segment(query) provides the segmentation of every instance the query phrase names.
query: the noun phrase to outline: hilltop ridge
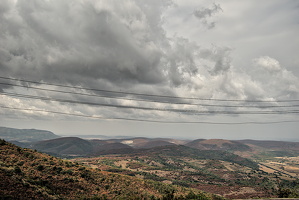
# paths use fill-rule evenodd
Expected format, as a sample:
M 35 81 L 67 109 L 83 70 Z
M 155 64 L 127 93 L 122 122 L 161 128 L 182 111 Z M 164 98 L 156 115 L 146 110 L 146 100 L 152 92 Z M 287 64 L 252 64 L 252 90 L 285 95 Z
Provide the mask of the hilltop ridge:
M 0 138 L 4 139 L 8 141 L 28 142 L 34 142 L 39 141 L 53 139 L 61 137 L 59 136 L 54 134 L 53 132 L 44 130 L 32 129 L 19 129 L 3 127 L 0 127 Z

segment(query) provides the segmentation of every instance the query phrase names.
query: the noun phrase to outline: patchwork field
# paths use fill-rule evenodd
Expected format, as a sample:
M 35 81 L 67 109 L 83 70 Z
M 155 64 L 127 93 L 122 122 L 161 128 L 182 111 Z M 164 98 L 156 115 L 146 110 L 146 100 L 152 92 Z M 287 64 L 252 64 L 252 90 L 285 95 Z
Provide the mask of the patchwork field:
M 286 170 L 281 170 L 282 165 L 288 169 L 292 169 L 296 163 L 294 158 L 285 159 L 284 163 L 280 163 L 271 161 L 258 165 L 257 168 L 236 163 L 234 160 L 230 161 L 221 160 L 201 159 L 192 157 L 170 156 L 164 156 L 163 153 L 158 156 L 156 154 L 138 155 L 108 155 L 90 158 L 77 158 L 73 160 L 95 168 L 97 168 L 103 171 L 115 172 L 121 174 L 132 176 L 142 179 L 150 179 L 170 184 L 177 185 L 199 189 L 208 192 L 220 195 L 230 199 L 243 198 L 272 198 L 277 197 L 277 192 L 279 185 L 277 185 L 277 180 L 293 181 L 297 179 L 288 175 Z M 287 165 L 288 162 L 292 162 L 292 165 Z
M 299 157 L 275 157 L 275 158 L 268 160 L 264 162 L 261 162 L 260 169 L 268 173 L 271 173 L 276 175 L 284 179 L 291 180 L 298 179 L 299 177 Z

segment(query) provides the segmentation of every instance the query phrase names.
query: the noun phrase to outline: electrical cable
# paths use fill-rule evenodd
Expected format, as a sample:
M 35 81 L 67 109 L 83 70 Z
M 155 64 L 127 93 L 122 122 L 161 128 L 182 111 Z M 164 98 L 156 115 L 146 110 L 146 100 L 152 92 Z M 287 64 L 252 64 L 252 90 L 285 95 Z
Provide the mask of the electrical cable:
M 0 82 L 1 85 L 6 85 L 20 87 L 34 89 L 43 91 L 56 92 L 66 94 L 82 95 L 83 96 L 98 97 L 109 98 L 125 100 L 136 101 L 148 102 L 155 103 L 171 104 L 180 105 L 193 105 L 198 106 L 217 107 L 227 107 L 236 108 L 240 107 L 257 108 L 274 108 L 293 107 L 299 107 L 299 105 L 251 105 L 223 105 L 211 104 L 195 103 L 175 102 L 165 101 L 161 101 L 145 99 L 128 98 L 122 97 L 111 96 L 94 94 L 81 93 L 75 92 L 65 91 L 53 89 L 40 88 L 38 87 L 19 85 L 18 84 L 2 83 Z
M 15 93 L 0 92 L 0 94 L 10 96 L 26 98 L 30 99 L 34 99 L 50 101 L 66 103 L 78 104 L 82 104 L 92 106 L 112 107 L 116 108 L 131 109 L 145 110 L 158 111 L 178 112 L 180 113 L 201 114 L 227 114 L 231 115 L 236 114 L 295 114 L 299 113 L 299 110 L 291 110 L 259 111 L 213 111 L 207 110 L 209 111 L 204 111 L 185 109 L 162 108 L 144 107 L 137 106 L 119 105 L 101 103 L 89 102 L 78 101 L 63 99 L 51 98 L 38 96 L 21 94 Z
M 299 101 L 299 99 L 289 100 L 274 100 L 270 101 L 266 100 L 248 100 L 236 99 L 232 100 L 226 99 L 203 98 L 188 97 L 176 96 L 161 95 L 151 94 L 138 93 L 130 92 L 115 91 L 99 89 L 82 87 L 72 86 L 65 85 L 59 84 L 48 83 L 44 83 L 36 81 L 31 81 L 29 80 L 12 78 L 0 76 L 0 79 L 4 79 L 9 80 L 24 82 L 28 83 L 39 84 L 54 86 L 62 87 L 66 88 L 79 89 L 83 89 L 89 91 L 103 92 L 117 94 L 131 95 L 140 96 L 154 97 L 163 98 L 182 99 L 197 100 L 219 101 L 240 102 L 295 102 Z
M 219 122 L 199 121 L 174 121 L 154 120 L 139 119 L 131 118 L 123 118 L 119 117 L 111 118 L 96 116 L 87 115 L 81 114 L 68 113 L 57 111 L 53 111 L 37 109 L 29 109 L 12 107 L 4 106 L 0 105 L 1 108 L 15 110 L 29 111 L 42 112 L 72 116 L 81 117 L 97 119 L 110 120 L 124 120 L 128 121 L 145 122 L 159 123 L 170 124 L 202 124 L 223 125 L 236 125 L 255 124 L 259 125 L 266 124 L 270 124 L 291 123 L 295 123 L 299 122 L 298 120 L 294 120 L 274 121 L 263 122 L 257 121 L 237 122 Z

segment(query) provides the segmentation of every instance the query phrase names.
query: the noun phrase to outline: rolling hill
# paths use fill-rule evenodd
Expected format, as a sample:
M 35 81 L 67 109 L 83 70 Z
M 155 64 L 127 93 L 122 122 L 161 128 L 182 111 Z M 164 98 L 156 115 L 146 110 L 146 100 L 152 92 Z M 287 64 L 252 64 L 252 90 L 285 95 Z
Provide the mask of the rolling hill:
M 9 140 L 13 143 L 21 147 L 25 147 L 39 150 L 40 151 L 49 153 L 53 155 L 64 157 L 85 156 L 92 156 L 109 154 L 130 153 L 139 152 L 135 149 L 149 149 L 157 147 L 182 145 L 200 150 L 213 150 L 228 151 L 247 158 L 253 158 L 258 159 L 267 156 L 277 157 L 290 156 L 299 156 L 299 142 L 268 141 L 246 140 L 232 141 L 234 140 L 212 139 L 199 139 L 191 141 L 166 138 L 150 138 L 142 137 L 110 139 L 103 140 L 95 139 L 84 139 L 76 137 L 59 137 L 51 132 L 32 129 L 15 129 L 0 127 L 0 133 L 2 133 L 1 137 Z
M 206 159 L 213 160 L 217 160 L 226 161 L 234 163 L 254 169 L 258 169 L 258 167 L 257 163 L 253 162 L 253 161 L 234 154 L 226 151 L 218 150 L 200 150 L 181 145 L 172 145 L 170 146 L 165 146 L 157 147 L 146 149 L 142 149 L 136 150 L 131 154 L 140 155 L 151 155 L 169 157 L 182 157 L 195 159 L 208 160 Z
M 104 172 L 97 169 L 89 168 L 80 164 L 64 160 L 28 149 L 24 149 L 0 139 L 0 193 L 1 199 L 221 199 L 221 197 L 205 193 L 195 189 L 190 189 L 161 183 L 149 180 L 142 180 L 137 178 L 114 173 Z
M 31 148 L 47 153 L 56 155 L 60 155 L 64 156 L 68 155 L 69 156 L 82 156 L 87 155 L 93 152 L 93 148 L 92 144 L 88 141 L 80 138 L 74 137 L 61 137 L 63 138 L 59 138 L 50 140 L 42 141 L 35 143 L 31 146 Z
M 271 150 L 292 150 L 299 151 L 299 142 L 295 142 L 277 141 L 271 141 L 253 140 L 239 140 L 238 142 L 248 145 L 256 146 L 257 147 L 266 149 Z
M 164 146 L 176 145 L 176 144 L 168 142 L 169 141 L 157 140 L 151 140 L 153 141 L 149 141 L 141 143 L 134 145 L 135 148 L 150 148 Z
M 247 145 L 237 141 L 226 140 L 220 139 L 208 139 L 210 140 L 198 139 L 200 140 L 195 140 L 190 142 L 184 145 L 186 146 L 202 150 L 216 150 L 235 151 L 251 151 L 252 149 Z
M 217 150 L 214 148 L 211 150 L 201 150 L 194 148 L 182 145 L 177 145 L 169 142 L 158 140 L 151 140 L 147 141 L 144 139 L 133 147 L 129 145 L 118 142 L 121 140 L 107 140 L 109 141 L 95 140 L 87 141 L 79 138 L 71 137 L 62 138 L 39 142 L 31 147 L 43 152 L 50 153 L 59 154 L 63 156 L 76 156 L 74 155 L 83 156 L 94 156 L 101 155 L 118 154 L 123 155 L 127 154 L 146 155 L 173 156 L 190 157 L 198 159 L 210 159 L 228 161 L 246 166 L 252 168 L 257 168 L 257 164 L 250 160 L 234 154 L 224 150 Z
M 133 150 L 133 148 L 131 146 L 117 142 L 113 142 L 115 143 L 109 143 L 99 146 L 94 146 L 93 152 L 89 155 L 94 156 L 99 155 L 112 154 L 116 154 L 120 152 L 126 153 L 128 152 L 132 152 Z

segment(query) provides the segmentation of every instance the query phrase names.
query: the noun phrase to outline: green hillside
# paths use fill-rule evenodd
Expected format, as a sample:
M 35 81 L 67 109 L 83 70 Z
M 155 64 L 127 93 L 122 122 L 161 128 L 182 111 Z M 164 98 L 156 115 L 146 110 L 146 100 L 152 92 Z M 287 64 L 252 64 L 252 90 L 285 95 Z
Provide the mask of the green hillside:
M 135 150 L 134 154 L 141 154 L 148 155 L 148 154 L 160 156 L 171 157 L 185 157 L 197 159 L 202 159 L 219 160 L 226 161 L 234 163 L 254 169 L 258 169 L 258 164 L 255 162 L 232 153 L 226 151 L 218 150 L 200 150 L 181 145 L 174 145 L 170 146 L 166 146 L 158 147 L 147 149 Z M 121 155 L 121 152 L 117 152 L 120 153 Z
M 81 139 L 82 138 L 72 137 L 61 137 L 63 138 L 58 138 L 50 140 L 42 141 L 36 143 L 32 145 L 32 149 L 36 149 L 36 150 L 54 155 L 58 155 L 58 154 L 62 156 L 67 155 L 81 156 L 89 154 L 93 151 L 93 147 L 91 143 L 89 141 Z
M 252 151 L 252 149 L 247 145 L 237 141 L 228 140 L 218 139 L 212 139 L 206 140 L 202 139 L 198 139 L 190 142 L 184 145 L 186 146 L 199 149 L 202 150 L 216 150 L 235 151 Z

